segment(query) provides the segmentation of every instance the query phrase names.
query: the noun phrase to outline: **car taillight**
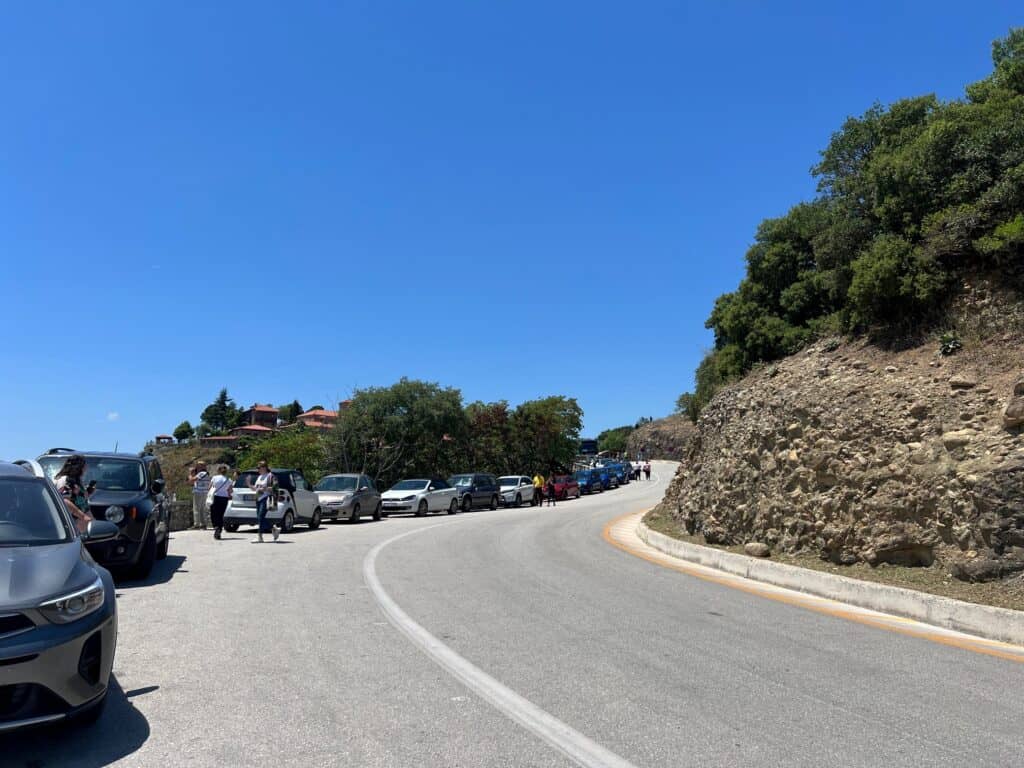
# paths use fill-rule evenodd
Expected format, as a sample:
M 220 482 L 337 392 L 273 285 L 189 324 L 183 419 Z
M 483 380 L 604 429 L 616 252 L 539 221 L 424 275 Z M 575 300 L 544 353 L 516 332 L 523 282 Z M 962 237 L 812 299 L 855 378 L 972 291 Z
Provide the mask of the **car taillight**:
M 287 502 L 288 498 L 287 492 L 283 490 L 279 490 L 277 498 L 279 502 Z

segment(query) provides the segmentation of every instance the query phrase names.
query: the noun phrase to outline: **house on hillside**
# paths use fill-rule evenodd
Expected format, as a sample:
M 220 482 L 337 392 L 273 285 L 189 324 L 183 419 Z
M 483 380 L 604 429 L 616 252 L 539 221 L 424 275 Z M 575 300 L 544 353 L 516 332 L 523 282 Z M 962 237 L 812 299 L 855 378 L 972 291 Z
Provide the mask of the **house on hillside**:
M 314 409 L 301 414 L 297 416 L 297 422 L 307 427 L 316 429 L 327 430 L 333 427 L 337 421 L 338 415 L 338 411 L 322 409 Z
M 244 419 L 245 425 L 252 426 L 259 426 L 271 430 L 276 429 L 279 415 L 278 408 L 268 404 L 254 404 L 244 412 Z
M 269 427 L 264 426 L 260 424 L 250 424 L 237 427 L 231 430 L 231 434 L 238 437 L 247 436 L 264 437 L 272 434 L 275 430 Z

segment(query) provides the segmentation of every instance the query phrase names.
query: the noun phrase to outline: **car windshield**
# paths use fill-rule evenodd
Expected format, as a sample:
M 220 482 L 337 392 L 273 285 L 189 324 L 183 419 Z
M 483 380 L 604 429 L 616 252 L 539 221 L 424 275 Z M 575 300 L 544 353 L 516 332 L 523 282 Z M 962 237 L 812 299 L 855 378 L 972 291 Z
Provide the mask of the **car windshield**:
M 473 481 L 473 475 L 457 475 L 449 478 L 448 483 L 453 486 L 459 487 L 472 485 Z
M 328 476 L 323 478 L 316 484 L 315 489 L 317 491 L 339 492 L 340 491 L 352 491 L 356 490 L 357 484 L 357 478 L 352 476 Z
M 390 489 L 393 491 L 415 491 L 422 490 L 427 486 L 428 482 L 427 480 L 416 479 L 412 480 L 404 480 L 397 483 Z
M 58 500 L 42 480 L 34 478 L 19 479 L 3 478 L 0 482 L 0 546 L 26 546 L 54 544 L 70 541 L 71 533 L 65 517 L 58 507 Z
M 519 485 L 520 477 L 499 477 L 499 485 L 502 487 L 513 487 Z
M 142 462 L 135 459 L 85 455 L 86 468 L 83 477 L 83 484 L 87 485 L 95 480 L 97 490 L 124 491 L 139 491 L 145 488 L 145 473 Z M 57 475 L 64 465 L 66 458 L 61 456 L 49 456 L 40 458 L 39 462 L 49 479 L 56 482 Z

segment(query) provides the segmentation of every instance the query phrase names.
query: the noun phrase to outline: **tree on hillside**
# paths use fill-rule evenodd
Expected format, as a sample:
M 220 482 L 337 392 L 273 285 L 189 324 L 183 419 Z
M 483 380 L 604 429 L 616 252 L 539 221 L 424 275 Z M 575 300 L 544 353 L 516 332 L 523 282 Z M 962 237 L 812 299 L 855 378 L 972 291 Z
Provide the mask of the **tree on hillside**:
M 328 438 L 330 460 L 346 471 L 366 472 L 386 484 L 400 477 L 446 475 L 458 469 L 458 463 L 464 459 L 467 442 L 467 422 L 459 390 L 441 387 L 437 384 L 403 378 L 391 387 L 374 387 L 354 392 L 349 407 L 342 411 Z
M 236 405 L 230 397 L 226 388 L 222 388 L 214 402 L 207 406 L 200 415 L 202 420 L 214 433 L 223 433 L 237 426 L 241 423 L 244 411 Z
M 192 438 L 194 434 L 194 430 L 189 421 L 185 420 L 176 427 L 173 432 L 173 437 L 179 442 L 183 442 Z
M 813 172 L 818 180 L 818 197 L 793 207 L 786 215 L 762 222 L 746 255 L 746 273 L 736 290 L 718 297 L 706 326 L 714 331 L 715 345 L 697 369 L 695 390 L 685 409 L 693 420 L 720 386 L 746 373 L 753 365 L 791 354 L 815 338 L 845 332 L 901 337 L 942 319 L 944 307 L 965 276 L 980 272 L 1000 275 L 1006 287 L 1022 290 L 1024 258 L 1024 29 L 1016 29 L 993 45 L 993 73 L 966 88 L 966 99 L 942 102 L 932 94 L 904 99 L 885 107 L 876 104 L 858 117 L 849 118 L 831 138 Z
M 627 441 L 630 434 L 634 431 L 635 427 L 626 425 L 603 431 L 597 436 L 598 448 L 598 452 L 603 452 L 622 453 L 626 451 Z
M 582 410 L 575 399 L 562 396 L 553 396 L 525 402 L 515 409 L 510 420 L 515 459 L 520 471 L 548 473 L 557 469 L 567 469 L 571 467 L 579 442 L 579 434 L 582 424 Z
M 693 419 L 694 403 L 694 395 L 690 392 L 683 392 L 677 399 L 675 405 L 675 410 L 678 414 L 687 416 Z
M 290 404 L 279 406 L 279 419 L 286 424 L 294 423 L 299 415 L 304 412 L 301 405 L 298 400 L 293 400 Z
M 327 439 L 318 431 L 300 426 L 293 428 L 279 431 L 268 437 L 259 439 L 246 447 L 239 455 L 238 466 L 243 469 L 255 467 L 260 460 L 266 460 L 271 467 L 281 467 L 294 468 L 301 470 L 308 481 L 314 483 L 334 468 L 329 462 L 327 450 Z

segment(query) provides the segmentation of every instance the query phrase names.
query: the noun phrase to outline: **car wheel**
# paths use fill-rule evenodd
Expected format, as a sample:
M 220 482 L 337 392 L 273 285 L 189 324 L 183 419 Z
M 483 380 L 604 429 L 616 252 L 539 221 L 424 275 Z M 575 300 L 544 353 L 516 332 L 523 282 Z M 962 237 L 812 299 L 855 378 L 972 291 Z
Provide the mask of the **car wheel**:
M 455 515 L 458 511 L 458 504 L 457 500 L 453 498 L 449 506 L 448 513 L 450 515 Z
M 472 500 L 471 496 L 467 494 L 463 497 L 462 502 L 462 508 L 463 512 L 470 512 L 472 509 Z
M 515 498 L 514 505 L 517 509 L 518 508 L 520 507 L 522 503 L 522 499 L 521 494 L 517 494 Z
M 361 517 L 361 509 L 358 503 L 354 507 L 351 515 L 349 518 L 348 522 L 353 524 L 358 523 Z
M 314 511 L 312 518 L 309 523 L 308 526 L 310 530 L 315 530 L 319 528 L 321 523 L 321 511 L 319 508 Z
M 75 714 L 71 719 L 72 725 L 76 727 L 85 727 L 90 726 L 97 722 L 103 713 L 109 695 L 105 692 L 100 700 L 87 708 Z
M 490 509 L 495 511 L 498 507 L 498 498 L 496 495 L 492 495 L 490 502 Z
M 291 533 L 294 527 L 294 516 L 291 510 L 286 511 L 282 519 L 281 528 L 281 532 L 286 533 Z
M 565 501 L 568 499 L 568 495 L 567 490 L 563 489 L 563 490 L 560 496 L 560 500 Z
M 156 540 L 154 531 L 150 530 L 142 547 L 138 562 L 131 569 L 130 575 L 133 579 L 145 579 L 150 575 L 156 558 L 157 550 Z
M 421 517 L 426 515 L 428 510 L 428 506 L 426 500 L 421 500 L 416 511 L 415 515 Z
M 378 503 L 375 508 L 373 515 L 373 521 L 380 521 L 382 518 L 382 510 L 381 505 L 382 504 Z
M 224 523 L 224 528 L 227 532 L 232 533 L 237 532 L 239 525 L 236 523 Z
M 169 531 L 166 531 L 163 539 L 158 546 L 156 557 L 157 560 L 162 560 L 166 558 L 169 550 Z

